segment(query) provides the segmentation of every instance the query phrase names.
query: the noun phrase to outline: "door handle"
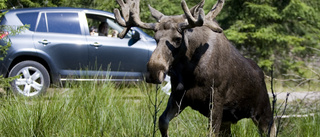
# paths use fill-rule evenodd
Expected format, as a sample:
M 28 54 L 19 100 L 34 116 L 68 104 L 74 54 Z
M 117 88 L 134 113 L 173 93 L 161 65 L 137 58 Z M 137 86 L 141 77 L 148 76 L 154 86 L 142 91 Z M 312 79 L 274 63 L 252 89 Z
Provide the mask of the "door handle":
M 92 46 L 97 47 L 99 47 L 103 45 L 98 43 L 99 42 L 94 42 L 93 44 L 89 44 Z
M 49 43 L 49 41 L 45 39 L 41 41 L 38 41 L 38 43 L 43 44 L 45 46 L 51 43 L 50 41 Z

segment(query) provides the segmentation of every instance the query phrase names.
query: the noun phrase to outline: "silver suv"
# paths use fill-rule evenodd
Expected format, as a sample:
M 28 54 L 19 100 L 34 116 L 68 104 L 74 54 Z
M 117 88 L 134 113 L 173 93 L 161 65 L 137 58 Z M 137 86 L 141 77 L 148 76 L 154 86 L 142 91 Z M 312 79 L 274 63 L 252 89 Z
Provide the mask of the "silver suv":
M 17 94 L 27 96 L 34 96 L 45 93 L 50 84 L 68 80 L 79 80 L 83 81 L 88 80 L 128 81 L 138 81 L 143 80 L 144 73 L 146 72 L 146 64 L 156 46 L 155 40 L 137 28 L 132 28 L 124 39 L 117 38 L 117 33 L 121 32 L 123 28 L 114 21 L 114 15 L 108 12 L 90 9 L 66 8 L 36 8 L 34 9 L 25 9 L 9 10 L 1 20 L 1 25 L 18 26 L 29 24 L 29 29 L 17 35 L 13 36 L 6 30 L 1 30 L 3 35 L 1 37 L 0 44 L 4 46 L 9 39 L 12 44 L 8 51 L 3 61 L 0 61 L 0 74 L 6 77 L 10 77 L 20 75 L 20 77 L 11 83 L 11 89 Z M 8 39 L 2 39 L 5 35 Z

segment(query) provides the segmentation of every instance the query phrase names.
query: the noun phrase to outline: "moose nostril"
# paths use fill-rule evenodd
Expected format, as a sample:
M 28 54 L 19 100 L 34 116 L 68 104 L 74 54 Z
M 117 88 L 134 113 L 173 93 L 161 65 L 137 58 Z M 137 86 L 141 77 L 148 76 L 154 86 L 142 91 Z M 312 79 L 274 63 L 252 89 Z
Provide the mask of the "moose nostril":
M 149 83 L 154 83 L 152 77 L 151 79 L 151 75 L 148 71 L 148 73 L 146 73 L 145 78 L 146 78 L 146 82 Z

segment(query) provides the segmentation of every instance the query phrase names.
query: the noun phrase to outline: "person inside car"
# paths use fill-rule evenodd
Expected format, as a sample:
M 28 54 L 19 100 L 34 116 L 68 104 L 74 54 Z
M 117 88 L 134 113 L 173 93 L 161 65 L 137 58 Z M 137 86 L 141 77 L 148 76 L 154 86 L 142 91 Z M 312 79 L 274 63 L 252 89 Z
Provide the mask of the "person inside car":
M 98 29 L 99 35 L 100 36 L 108 36 L 109 26 L 107 22 L 101 22 Z
M 118 36 L 118 31 L 116 30 L 112 30 L 111 38 L 112 37 L 117 38 Z
M 90 35 L 93 36 L 97 36 L 98 35 L 97 30 L 95 26 L 91 26 L 93 27 L 90 27 Z

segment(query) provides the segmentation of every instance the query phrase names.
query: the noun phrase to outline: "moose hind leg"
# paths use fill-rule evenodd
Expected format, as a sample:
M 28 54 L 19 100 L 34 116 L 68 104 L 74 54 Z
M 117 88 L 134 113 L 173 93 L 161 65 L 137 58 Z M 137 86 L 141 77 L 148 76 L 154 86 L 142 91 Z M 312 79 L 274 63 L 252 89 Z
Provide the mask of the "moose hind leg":
M 231 137 L 232 136 L 231 133 L 231 122 L 222 122 L 221 125 L 220 130 L 220 134 L 219 135 L 223 137 Z
M 252 118 L 252 119 L 255 124 L 258 128 L 261 136 L 268 136 L 269 131 L 270 133 L 270 137 L 275 137 L 276 135 L 276 127 L 274 122 L 272 116 L 266 115 L 265 113 L 260 116 L 262 117 L 256 116 Z
M 159 119 L 159 129 L 161 133 L 162 137 L 167 137 L 168 135 L 167 131 L 169 126 L 169 122 L 175 117 L 182 111 L 183 111 L 184 107 L 179 106 L 180 103 L 172 99 L 172 96 L 170 96 L 167 106 L 165 110 L 162 114 Z

